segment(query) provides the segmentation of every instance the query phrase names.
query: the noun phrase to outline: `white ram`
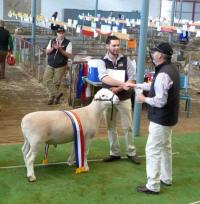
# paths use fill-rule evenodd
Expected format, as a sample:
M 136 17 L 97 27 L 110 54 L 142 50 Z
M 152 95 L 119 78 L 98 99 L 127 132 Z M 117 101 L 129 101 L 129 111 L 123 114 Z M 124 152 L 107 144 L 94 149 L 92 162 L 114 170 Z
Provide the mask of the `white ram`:
M 34 161 L 39 148 L 40 144 L 44 143 L 53 145 L 66 143 L 74 141 L 74 134 L 71 119 L 62 111 L 39 111 L 30 113 L 24 116 L 21 123 L 22 132 L 24 137 L 24 143 L 22 149 L 24 159 L 27 170 L 27 177 L 29 181 L 35 181 L 36 179 L 34 172 Z M 87 106 L 73 110 L 78 116 L 81 122 L 83 129 L 85 144 L 85 161 L 84 166 L 88 168 L 87 160 L 87 156 L 89 149 L 90 139 L 93 138 L 99 126 L 100 121 L 103 111 L 113 103 L 115 104 L 119 102 L 119 98 L 111 91 L 107 89 L 103 88 L 96 93 L 92 102 Z M 73 160 L 74 156 L 74 150 L 69 157 L 68 161 Z

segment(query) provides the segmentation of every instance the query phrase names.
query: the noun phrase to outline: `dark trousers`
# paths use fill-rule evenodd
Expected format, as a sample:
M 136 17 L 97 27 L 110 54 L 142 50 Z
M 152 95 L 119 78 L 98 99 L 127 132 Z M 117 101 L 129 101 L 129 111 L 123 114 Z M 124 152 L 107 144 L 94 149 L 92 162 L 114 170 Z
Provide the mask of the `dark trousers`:
M 0 79 L 6 78 L 5 77 L 5 63 L 7 52 L 5 51 L 1 51 L 0 49 Z

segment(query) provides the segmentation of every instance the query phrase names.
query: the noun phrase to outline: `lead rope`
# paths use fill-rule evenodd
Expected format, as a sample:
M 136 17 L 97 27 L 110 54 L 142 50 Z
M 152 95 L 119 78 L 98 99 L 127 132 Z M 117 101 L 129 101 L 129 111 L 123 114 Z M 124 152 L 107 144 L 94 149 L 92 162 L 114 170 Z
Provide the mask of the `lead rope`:
M 111 102 L 112 107 L 111 108 L 111 116 L 110 120 L 112 121 L 113 117 L 113 111 L 114 105 L 113 101 L 114 93 L 110 100 Z
M 97 99 L 93 99 L 96 101 L 110 101 L 112 106 L 111 109 L 111 115 L 110 120 L 114 119 L 113 118 L 113 109 L 114 107 L 113 98 L 115 94 L 113 92 L 113 96 L 109 99 L 101 99 L 103 100 Z

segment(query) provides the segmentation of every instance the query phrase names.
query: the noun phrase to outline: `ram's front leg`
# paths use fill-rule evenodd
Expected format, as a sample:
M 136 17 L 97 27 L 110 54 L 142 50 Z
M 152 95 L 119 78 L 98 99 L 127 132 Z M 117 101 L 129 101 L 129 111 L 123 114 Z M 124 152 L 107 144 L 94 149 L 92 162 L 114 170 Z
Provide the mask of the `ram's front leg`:
M 89 167 L 88 163 L 87 158 L 89 152 L 89 148 L 91 143 L 91 139 L 89 138 L 88 140 L 88 137 L 85 137 L 84 148 L 84 170 L 82 169 L 77 170 L 76 172 L 78 173 L 85 172 L 89 171 Z M 72 165 L 76 162 L 75 155 L 75 149 L 74 145 L 72 145 L 71 152 L 68 158 L 67 163 L 70 167 Z
M 89 171 L 89 167 L 88 163 L 87 158 L 88 155 L 91 142 L 91 139 L 86 137 L 85 142 L 84 156 L 85 160 L 84 158 L 84 163 L 85 171 Z

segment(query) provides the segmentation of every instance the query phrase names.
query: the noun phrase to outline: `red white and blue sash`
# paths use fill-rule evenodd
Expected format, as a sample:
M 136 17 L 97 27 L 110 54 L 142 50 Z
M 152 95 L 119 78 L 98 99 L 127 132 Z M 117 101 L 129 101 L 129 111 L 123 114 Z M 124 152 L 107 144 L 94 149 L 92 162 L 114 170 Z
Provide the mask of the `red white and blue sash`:
M 85 162 L 84 147 L 84 137 L 83 128 L 80 120 L 77 114 L 73 111 L 64 111 L 64 112 L 70 119 L 72 123 L 74 134 L 75 153 L 76 159 L 76 164 L 77 166 L 76 173 L 80 173 L 82 172 L 89 171 L 85 168 L 84 164 Z

